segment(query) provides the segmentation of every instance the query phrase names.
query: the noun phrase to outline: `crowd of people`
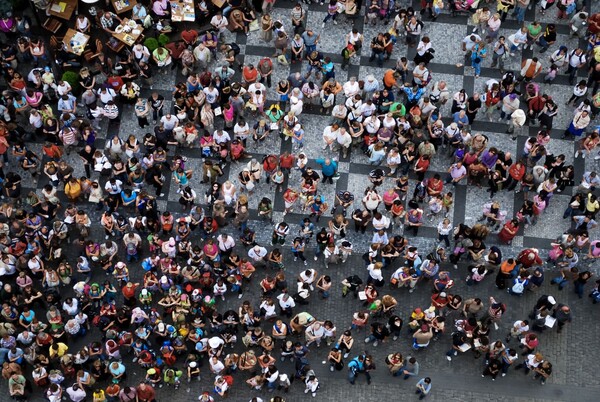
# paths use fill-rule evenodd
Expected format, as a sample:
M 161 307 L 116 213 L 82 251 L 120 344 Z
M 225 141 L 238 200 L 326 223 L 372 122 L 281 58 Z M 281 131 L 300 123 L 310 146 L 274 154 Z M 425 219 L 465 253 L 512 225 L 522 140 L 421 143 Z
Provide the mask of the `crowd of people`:
M 376 367 L 385 364 L 391 375 L 413 380 L 420 399 L 430 394 L 433 382 L 420 368 L 417 354 L 435 342 L 449 342 L 448 362 L 467 352 L 484 359 L 481 375 L 495 380 L 521 368 L 543 384 L 552 375 L 552 363 L 543 353 L 543 331 L 561 331 L 573 319 L 569 306 L 540 291 L 548 274 L 559 291 L 569 285 L 580 299 L 588 292 L 593 303 L 600 301 L 600 283 L 585 266 L 600 257 L 600 241 L 590 237 L 600 205 L 595 192 L 600 183 L 597 172 L 587 171 L 578 179 L 565 153 L 553 155 L 548 148 L 556 128 L 575 141 L 574 158 L 599 158 L 600 133 L 591 129 L 600 107 L 600 14 L 589 15 L 576 0 L 423 0 L 417 9 L 401 0 L 298 2 L 281 21 L 271 16 L 276 1 L 226 0 L 220 10 L 204 0 L 196 2 L 196 17 L 211 24 L 206 32 L 189 23 L 182 28 L 170 20 L 171 2 L 139 1 L 126 16 L 144 25 L 146 34 L 171 38 L 151 51 L 142 40 L 115 53 L 101 48 L 123 19 L 114 12 L 92 8 L 76 16 L 75 29 L 89 33 L 92 27 L 100 28 L 87 57 L 75 57 L 65 44 L 51 50 L 27 15 L 4 15 L 0 20 L 0 58 L 4 84 L 0 106 L 1 201 L 0 210 L 1 291 L 0 360 L 10 396 L 22 401 L 41 393 L 47 400 L 155 402 L 156 390 L 210 378 L 210 386 L 197 397 L 204 402 L 226 397 L 233 387 L 272 392 L 251 397 L 251 401 L 283 401 L 292 385 L 315 397 L 329 379 L 315 373 L 313 353 L 324 343 L 330 348 L 326 360 L 332 373 L 344 371 L 352 386 L 363 374 L 368 384 Z M 448 8 L 457 18 L 470 18 L 475 27 L 460 45 L 477 78 L 486 57 L 499 72 L 474 94 L 433 79 L 428 67 L 435 56 L 435 45 L 423 32 L 425 17 L 434 22 Z M 540 222 L 553 194 L 573 190 L 563 215 L 573 227 L 548 245 L 549 254 L 528 246 L 511 256 L 501 252 L 525 228 Z M 486 186 L 490 196 L 476 224 L 468 225 L 453 213 L 455 186 Z M 364 154 L 372 168 L 362 194 L 335 188 L 340 158 L 351 161 Z M 231 34 L 257 35 L 276 52 L 254 65 L 246 62 Z M 341 66 L 319 49 L 326 24 L 351 23 L 340 43 Z M 372 74 L 336 81 L 336 69 L 355 64 L 365 46 L 371 64 L 388 67 L 380 78 Z M 318 312 L 335 291 L 357 310 L 343 322 L 334 322 Z M 133 109 L 140 129 L 125 138 L 114 134 L 99 148 L 106 126 Z M 360 246 L 350 240 L 352 230 L 368 244 L 363 275 L 343 275 L 343 267 Z M 172 92 L 172 109 L 159 90 L 151 90 L 154 76 L 175 69 L 184 75 Z M 506 324 L 503 315 L 526 292 L 540 293 L 528 316 Z M 500 292 L 489 297 L 460 297 L 455 286 L 461 280 L 472 289 L 492 275 Z M 506 122 L 506 142 L 496 142 L 471 128 L 476 120 Z M 551 81 L 566 74 L 574 92 L 565 106 L 553 101 Z M 424 225 L 436 226 L 439 242 L 433 250 L 421 250 L 413 241 Z M 427 294 L 427 303 L 403 315 L 398 307 L 402 291 Z M 291 144 L 291 151 L 256 155 L 250 145 L 272 139 Z M 303 120 L 306 112 L 322 116 L 322 138 L 306 138 Z M 157 203 L 174 181 L 182 211 L 160 210 Z M 494 196 L 503 190 L 523 199 L 522 206 L 512 217 Z M 504 61 L 536 46 L 545 57 L 524 57 L 519 71 L 505 70 Z M 557 23 L 525 22 L 527 7 L 557 14 Z M 537 135 L 528 137 L 517 156 L 504 149 L 529 127 L 540 125 Z M 584 46 L 569 48 L 556 37 L 561 19 Z M 283 220 L 274 222 L 275 201 L 258 190 L 266 181 L 283 201 Z M 273 71 L 292 63 L 302 67 L 279 82 L 272 82 Z M 508 15 L 523 25 L 507 38 L 498 33 Z M 568 127 L 554 127 L 553 120 L 561 106 L 574 116 Z M 203 158 L 201 172 L 190 168 L 184 155 L 191 148 Z M 320 27 L 307 25 L 308 7 L 327 13 Z M 412 353 L 400 353 L 394 343 L 400 338 L 412 339 Z M 388 352 L 382 362 L 365 350 L 383 344 Z M 365 25 L 379 26 L 381 32 L 369 39 L 357 27 Z M 304 151 L 308 140 L 323 144 L 319 156 Z M 434 158 L 446 164 L 446 172 L 428 172 Z M 237 177 L 222 178 L 233 164 L 244 166 Z M 50 10 L 46 1 L 34 1 L 41 16 Z M 238 308 L 225 308 L 224 300 L 238 297 Z M 76 71 L 76 82 L 67 81 L 64 71 Z M 268 230 L 272 244 L 256 240 Z M 303 264 L 295 276 L 286 265 Z M 301 175 L 298 187 L 291 185 L 291 175 Z M 260 293 L 259 301 L 244 297 L 253 291 Z M 409 179 L 416 179 L 415 191 L 409 191 Z M 256 217 L 249 204 L 257 199 Z M 40 154 L 32 143 L 43 142 Z M 431 22 L 430 30 L 444 29 Z

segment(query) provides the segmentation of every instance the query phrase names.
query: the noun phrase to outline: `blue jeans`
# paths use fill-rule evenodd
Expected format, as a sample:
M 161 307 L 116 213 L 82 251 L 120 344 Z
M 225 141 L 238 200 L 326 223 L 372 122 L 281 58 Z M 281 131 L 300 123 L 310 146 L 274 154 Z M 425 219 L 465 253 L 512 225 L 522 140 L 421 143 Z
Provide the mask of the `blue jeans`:
M 380 68 L 383 64 L 384 56 L 384 52 L 380 52 L 378 53 L 374 51 L 371 52 L 370 61 L 377 59 L 377 64 Z
M 541 46 L 540 52 L 545 52 L 549 47 L 550 46 L 543 36 L 542 35 L 539 39 L 537 44 L 540 46 Z
M 323 19 L 323 23 L 325 23 L 330 20 L 334 20 L 335 21 L 337 14 L 337 13 L 333 14 L 327 14 L 325 18 Z
M 222 16 L 225 18 L 227 18 L 230 12 L 232 11 L 233 7 L 229 5 L 228 6 L 224 8 L 222 12 Z
M 7 348 L 0 348 L 0 364 L 4 364 L 3 363 L 8 360 L 6 358 L 9 351 L 9 349 Z
M 560 290 L 561 290 L 565 287 L 568 282 L 566 279 L 561 276 L 560 277 L 556 277 L 551 280 L 552 285 L 553 284 L 557 284 L 559 289 Z
M 525 14 L 526 8 L 519 7 L 515 7 L 513 13 L 513 17 L 514 15 L 519 23 L 523 23 L 525 16 Z
M 474 71 L 476 76 L 479 76 L 481 72 L 481 62 L 477 63 L 473 60 L 471 62 L 471 66 L 473 67 L 475 71 Z
M 308 55 L 314 51 L 316 50 L 316 44 L 314 45 L 306 45 L 305 43 L 305 49 L 306 55 Z

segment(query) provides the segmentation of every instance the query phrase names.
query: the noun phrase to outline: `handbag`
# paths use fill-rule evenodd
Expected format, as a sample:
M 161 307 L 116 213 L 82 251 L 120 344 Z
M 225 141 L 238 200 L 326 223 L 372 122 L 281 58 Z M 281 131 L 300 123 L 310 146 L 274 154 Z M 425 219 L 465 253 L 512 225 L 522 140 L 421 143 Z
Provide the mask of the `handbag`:
M 281 64 L 283 65 L 287 65 L 289 64 L 285 55 L 282 54 L 277 57 L 277 61 Z
M 254 19 L 249 25 L 249 31 L 254 32 L 252 31 L 257 31 L 260 29 L 259 24 L 259 23 L 258 19 Z

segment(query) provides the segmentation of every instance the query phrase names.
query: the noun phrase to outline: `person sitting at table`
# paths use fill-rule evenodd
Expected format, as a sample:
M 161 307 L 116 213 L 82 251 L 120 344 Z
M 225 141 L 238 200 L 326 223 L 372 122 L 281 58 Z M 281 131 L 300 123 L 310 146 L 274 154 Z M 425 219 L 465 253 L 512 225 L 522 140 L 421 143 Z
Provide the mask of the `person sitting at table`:
M 154 0 L 152 7 L 152 11 L 155 16 L 160 19 L 160 18 L 164 18 L 169 16 L 170 14 L 169 8 L 169 4 L 167 0 Z
M 83 33 L 89 33 L 91 26 L 90 20 L 83 14 L 79 14 L 75 22 L 75 29 Z
M 200 13 L 200 18 L 208 18 L 210 14 L 210 9 L 209 11 L 208 5 L 206 0 L 201 0 L 197 2 L 197 8 L 199 9 Z
M 142 4 L 141 3 L 137 3 L 133 6 L 132 11 L 132 19 L 136 21 L 141 24 L 143 24 L 144 20 L 146 19 L 147 13 L 146 7 Z
M 113 34 L 115 29 L 119 24 L 123 22 L 123 20 L 115 14 L 107 10 L 100 18 L 100 22 L 103 29 L 107 32 Z
M 186 46 L 191 46 L 193 47 L 196 43 L 198 39 L 199 36 L 197 31 L 191 28 L 189 28 L 183 30 L 180 35 L 183 42 L 185 42 Z
M 169 20 L 165 18 L 160 18 L 157 23 L 156 22 L 155 28 L 158 33 L 167 34 L 174 32 L 176 32 L 176 29 L 171 25 Z
M 232 10 L 240 8 L 242 6 L 243 0 L 226 0 L 224 4 L 225 7 L 223 8 L 222 15 L 227 19 L 229 14 Z

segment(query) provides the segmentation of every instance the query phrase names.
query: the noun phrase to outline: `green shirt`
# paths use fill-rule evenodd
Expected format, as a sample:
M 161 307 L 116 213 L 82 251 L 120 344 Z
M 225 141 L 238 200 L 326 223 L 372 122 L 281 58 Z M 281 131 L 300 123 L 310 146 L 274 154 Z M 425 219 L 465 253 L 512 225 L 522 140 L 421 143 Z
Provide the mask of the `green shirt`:
M 537 25 L 539 26 L 535 26 L 532 24 L 530 24 L 527 28 L 530 36 L 535 37 L 539 35 L 542 30 L 542 25 L 540 24 Z

